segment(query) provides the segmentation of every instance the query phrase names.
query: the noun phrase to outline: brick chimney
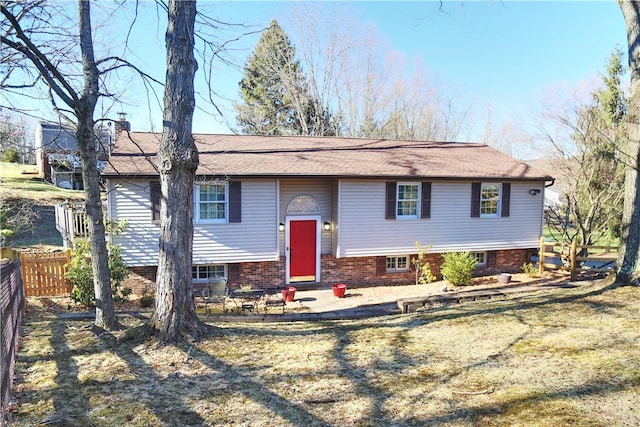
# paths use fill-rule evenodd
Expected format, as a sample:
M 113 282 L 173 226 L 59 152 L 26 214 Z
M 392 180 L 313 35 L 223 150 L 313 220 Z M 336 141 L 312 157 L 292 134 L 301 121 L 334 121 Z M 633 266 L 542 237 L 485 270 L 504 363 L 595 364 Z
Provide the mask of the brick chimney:
M 114 143 L 119 138 L 120 134 L 124 131 L 129 132 L 131 129 L 130 121 L 129 123 L 126 119 L 126 113 L 122 112 L 120 112 L 119 114 L 118 112 L 119 120 L 114 122 Z

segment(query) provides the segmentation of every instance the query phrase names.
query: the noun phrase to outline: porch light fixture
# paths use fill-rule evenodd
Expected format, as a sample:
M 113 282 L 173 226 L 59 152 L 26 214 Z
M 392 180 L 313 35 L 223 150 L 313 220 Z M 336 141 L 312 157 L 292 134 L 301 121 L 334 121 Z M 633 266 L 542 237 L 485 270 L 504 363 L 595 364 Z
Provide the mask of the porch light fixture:
M 533 195 L 534 196 L 540 193 L 541 191 L 542 190 L 535 188 L 537 189 L 531 189 L 529 190 L 529 194 Z
M 329 231 L 331 227 L 331 226 L 330 222 L 326 221 L 323 224 L 323 228 L 325 231 Z
M 285 230 L 285 224 L 281 222 L 281 224 L 280 222 L 278 228 L 280 232 L 284 232 Z

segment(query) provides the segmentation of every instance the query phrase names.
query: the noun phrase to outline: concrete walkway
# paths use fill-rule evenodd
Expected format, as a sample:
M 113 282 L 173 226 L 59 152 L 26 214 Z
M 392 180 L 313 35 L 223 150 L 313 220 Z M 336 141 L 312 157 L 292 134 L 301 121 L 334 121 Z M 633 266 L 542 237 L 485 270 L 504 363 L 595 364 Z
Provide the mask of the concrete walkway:
M 268 321 L 274 322 L 329 320 L 345 320 L 384 316 L 418 311 L 421 307 L 428 307 L 433 304 L 449 304 L 486 299 L 503 299 L 509 296 L 524 295 L 539 292 L 578 287 L 579 283 L 545 283 L 524 285 L 515 283 L 483 289 L 443 291 L 443 282 L 424 285 L 424 296 L 404 298 L 393 298 L 389 300 L 382 298 L 372 298 L 368 301 L 361 298 L 349 298 L 353 294 L 358 294 L 358 288 L 347 290 L 345 298 L 336 298 L 331 289 L 324 289 L 296 291 L 294 302 L 287 303 L 285 314 L 281 314 L 277 311 L 272 311 L 279 314 L 258 314 L 236 315 L 232 314 L 221 317 L 227 321 L 259 322 Z M 309 311 L 295 312 L 296 305 L 301 308 L 306 307 Z M 393 288 L 401 293 L 402 286 Z
M 392 292 L 389 298 L 362 298 L 357 288 L 347 290 L 344 298 L 335 297 L 331 289 L 302 290 L 296 291 L 294 302 L 288 302 L 283 315 L 280 308 L 270 309 L 269 314 L 259 313 L 236 314 L 232 313 L 219 316 L 212 316 L 205 320 L 216 322 L 282 322 L 305 321 L 340 320 L 358 319 L 413 312 L 435 304 L 448 304 L 495 298 L 503 299 L 509 296 L 515 296 L 580 286 L 579 283 L 571 283 L 510 284 L 482 289 L 443 291 L 443 281 L 422 286 L 423 296 L 416 296 L 405 298 L 396 298 Z M 57 313 L 57 317 L 67 319 L 79 319 L 96 317 L 92 311 L 85 313 Z M 122 315 L 130 315 L 143 319 L 148 318 L 150 312 L 125 311 L 117 314 Z M 402 294 L 402 286 L 392 288 L 396 294 Z

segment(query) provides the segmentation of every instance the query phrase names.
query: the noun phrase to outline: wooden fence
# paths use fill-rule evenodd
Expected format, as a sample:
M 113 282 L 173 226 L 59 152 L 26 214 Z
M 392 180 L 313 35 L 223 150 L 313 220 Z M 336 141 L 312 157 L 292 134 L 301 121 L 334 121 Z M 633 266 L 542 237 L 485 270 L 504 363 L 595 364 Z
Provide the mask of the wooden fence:
M 578 271 L 610 271 L 618 258 L 618 248 L 614 246 L 579 245 L 574 239 L 570 244 L 557 242 L 546 242 L 543 237 L 540 242 L 540 253 L 539 270 L 541 275 L 546 268 L 550 270 L 557 269 L 562 269 L 570 271 L 571 276 L 571 280 L 575 280 L 577 276 Z M 589 261 L 590 262 L 599 266 L 588 266 Z M 554 260 L 557 262 L 546 262 L 550 260 Z
M 70 295 L 72 284 L 65 276 L 68 270 L 67 265 L 70 259 L 71 250 L 59 252 L 38 252 L 32 253 L 26 252 L 20 253 L 20 258 L 22 270 L 22 277 L 25 296 L 49 296 Z
M 0 387 L 0 426 L 4 426 L 10 421 L 6 418 L 10 415 L 7 410 L 10 402 L 14 368 L 19 336 L 19 329 L 24 311 L 24 296 L 20 270 L 20 264 L 18 259 L 0 259 L 0 266 L 1 275 L 0 292 L 0 371 L 1 376 Z

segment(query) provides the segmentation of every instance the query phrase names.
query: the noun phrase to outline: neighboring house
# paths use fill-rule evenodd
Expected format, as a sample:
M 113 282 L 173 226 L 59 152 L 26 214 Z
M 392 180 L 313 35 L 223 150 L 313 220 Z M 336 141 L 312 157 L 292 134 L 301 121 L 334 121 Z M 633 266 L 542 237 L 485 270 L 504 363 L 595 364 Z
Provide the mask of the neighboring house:
M 78 190 L 83 189 L 82 170 L 75 130 L 70 127 L 56 123 L 40 122 L 36 124 L 35 136 L 36 163 L 39 177 L 59 187 Z M 96 146 L 99 170 L 104 169 L 108 155 L 110 142 L 114 139 L 110 132 L 104 130 L 96 140 Z M 128 127 L 128 122 L 121 121 L 116 123 L 115 130 Z
M 54 183 L 54 185 L 70 188 L 80 188 L 81 182 L 81 175 L 78 180 L 78 174 L 81 174 L 81 169 L 76 156 L 78 146 L 74 130 L 54 123 L 40 122 L 36 124 L 35 135 L 36 164 L 39 176 L 47 181 Z
M 336 283 L 345 283 L 351 286 L 395 284 L 407 284 L 415 281 L 410 259 L 416 254 L 416 242 L 431 246 L 428 260 L 437 275 L 442 261 L 440 253 L 455 251 L 472 251 L 478 260 L 478 272 L 517 271 L 538 246 L 542 231 L 545 184 L 553 178 L 488 146 L 480 144 L 313 137 L 296 137 L 196 134 L 200 160 L 194 190 L 193 282 L 202 281 L 211 276 L 225 276 L 232 287 L 247 284 L 263 287 L 282 286 L 286 284 L 307 288 Z M 155 279 L 158 253 L 160 186 L 155 164 L 160 134 L 133 132 L 117 140 L 104 173 L 108 189 L 108 217 L 114 220 L 128 220 L 124 232 L 110 237 L 119 246 L 132 274 L 129 284 L 151 285 Z

